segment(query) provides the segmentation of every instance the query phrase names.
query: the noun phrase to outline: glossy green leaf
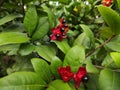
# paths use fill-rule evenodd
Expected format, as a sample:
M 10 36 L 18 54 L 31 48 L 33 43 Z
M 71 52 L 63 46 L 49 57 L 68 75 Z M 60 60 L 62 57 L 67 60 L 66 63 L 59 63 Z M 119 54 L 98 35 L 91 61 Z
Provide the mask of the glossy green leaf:
M 31 61 L 35 71 L 39 76 L 41 78 L 46 82 L 47 82 L 47 83 L 51 81 L 52 77 L 51 78 L 52 75 L 50 69 L 50 67 L 46 61 L 42 59 L 36 58 L 32 58 L 32 60 Z
M 34 45 L 30 44 L 26 43 L 28 44 L 25 44 L 21 45 L 19 52 L 22 56 L 28 55 L 34 51 L 35 47 Z
M 75 85 L 74 84 L 69 82 L 70 83 L 68 83 L 71 89 L 72 90 L 76 90 L 75 87 Z M 80 90 L 85 90 L 83 85 L 79 85 L 81 86 L 77 89 Z
M 119 85 L 120 81 L 120 76 L 119 78 L 120 74 L 112 71 L 113 70 L 107 69 L 105 69 L 101 71 L 99 79 L 99 83 L 100 89 L 98 90 L 119 90 L 120 88 L 120 83 Z
M 58 67 L 61 66 L 62 66 L 62 62 L 59 58 L 55 56 L 52 60 L 51 63 L 50 67 L 53 74 L 53 76 L 54 74 L 56 78 L 59 77 L 58 71 Z
M 104 59 L 102 63 L 102 66 L 112 68 L 117 68 L 117 67 L 114 61 L 110 55 L 111 54 L 107 54 L 107 55 Z
M 90 73 L 87 75 L 89 80 L 87 81 L 89 82 L 85 83 L 88 90 L 99 90 L 99 85 L 98 81 L 99 77 L 99 74 L 92 74 L 94 73 L 90 74 Z
M 70 48 L 69 44 L 68 44 L 67 40 L 62 40 L 61 42 L 59 41 L 53 41 L 57 46 L 63 53 L 67 53 Z
M 120 10 L 120 0 L 117 0 L 118 6 Z
M 36 73 L 32 72 L 18 72 L 11 74 L 0 79 L 0 90 L 44 90 L 45 86 L 46 86 L 45 83 Z
M 46 17 L 41 17 L 40 19 L 39 17 L 39 22 L 36 30 L 32 36 L 32 38 L 33 40 L 40 39 L 46 35 L 48 33 L 49 29 L 49 25 L 48 18 Z
M 31 8 L 30 6 L 25 14 L 24 23 L 24 25 L 28 32 L 30 36 L 32 35 L 35 30 L 37 23 L 38 19 L 37 12 L 35 6 L 31 6 Z
M 8 26 L 4 29 L 4 32 L 12 32 L 10 31 L 15 32 L 24 32 L 25 30 L 23 23 L 14 23 L 16 24 L 12 24 Z
M 80 25 L 83 30 L 92 43 L 94 47 L 95 42 L 94 37 L 94 35 L 92 31 L 91 31 L 89 27 L 83 24 Z
M 105 38 L 109 38 L 113 36 L 113 34 L 110 28 L 108 27 L 102 27 L 101 29 L 100 27 L 100 32 L 101 36 Z
M 48 15 L 48 16 L 50 27 L 51 28 L 55 27 L 56 20 L 56 16 L 54 14 L 48 7 L 44 5 L 45 6 L 42 6 L 45 11 Z
M 91 61 L 87 61 L 86 68 L 88 73 L 99 73 L 99 70 L 93 65 Z
M 69 83 L 66 83 L 61 80 L 56 80 L 52 82 L 51 82 L 46 90 L 72 90 L 68 84 Z
M 46 60 L 50 62 L 51 62 L 52 59 L 56 54 L 55 48 L 52 46 L 42 45 L 40 45 L 36 47 L 36 50 L 39 55 L 40 56 Z
M 10 21 L 16 19 L 14 18 L 22 17 L 22 15 L 18 14 L 11 14 L 9 15 L 8 15 L 4 17 L 1 19 L 0 20 L 0 25 L 2 25 Z
M 120 52 L 111 52 L 110 54 L 114 61 L 116 65 L 120 68 Z
M 4 33 L 0 33 L 0 46 L 3 45 L 11 44 L 22 43 L 30 41 L 29 40 L 29 39 L 26 34 L 18 32 L 2 32 Z
M 91 47 L 90 40 L 85 33 L 86 32 L 84 32 L 80 34 L 75 40 L 73 44 L 74 45 L 80 45 L 81 47 L 81 45 L 87 49 L 89 49 Z
M 120 35 L 117 35 L 117 36 L 113 38 L 110 42 L 105 45 L 111 50 L 120 52 Z
M 103 17 L 106 22 L 109 26 L 114 34 L 120 34 L 120 18 L 119 14 L 110 8 L 105 6 L 98 6 L 98 9 L 100 13 Z
M 85 58 L 85 51 L 83 47 L 81 46 L 75 45 L 77 46 L 72 47 L 67 53 L 63 62 L 63 66 L 71 66 L 72 71 L 76 72 L 83 62 L 84 62 Z

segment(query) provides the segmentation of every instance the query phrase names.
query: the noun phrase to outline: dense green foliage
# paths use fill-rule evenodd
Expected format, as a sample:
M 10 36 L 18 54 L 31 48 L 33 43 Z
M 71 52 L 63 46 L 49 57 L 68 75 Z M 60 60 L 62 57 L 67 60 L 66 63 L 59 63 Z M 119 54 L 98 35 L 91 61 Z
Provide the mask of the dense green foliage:
M 72 71 L 72 72 L 76 72 L 80 66 L 86 66 L 87 71 L 89 79 L 88 83 L 81 83 L 79 89 L 80 90 L 119 90 L 120 88 L 120 54 L 120 0 L 113 0 L 113 3 L 108 7 L 101 4 L 101 0 L 0 0 L 0 90 L 75 90 L 74 83 L 72 80 L 68 82 L 63 82 L 57 70 L 59 66 L 70 66 Z M 59 24 L 59 18 L 64 18 L 69 26 L 69 30 L 66 35 L 68 37 L 60 41 L 54 40 L 50 40 L 50 36 L 52 32 L 51 30 Z

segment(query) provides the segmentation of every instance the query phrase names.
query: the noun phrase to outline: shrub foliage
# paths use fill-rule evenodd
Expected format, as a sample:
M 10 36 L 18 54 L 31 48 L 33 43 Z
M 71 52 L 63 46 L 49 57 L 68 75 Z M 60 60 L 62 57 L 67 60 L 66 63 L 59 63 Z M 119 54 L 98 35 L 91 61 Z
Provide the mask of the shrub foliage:
M 0 90 L 119 90 L 120 88 L 120 42 L 120 0 L 0 0 Z M 64 69 L 68 72 L 73 73 L 82 73 L 78 69 L 83 66 L 86 68 L 88 80 L 84 82 L 81 81 L 81 77 L 77 83 L 79 87 L 76 88 L 75 87 L 75 82 L 72 80 L 65 82 L 62 79 L 58 71 L 58 67 L 69 67 L 69 71 L 64 68 L 62 69 L 64 73 Z M 79 86 L 78 82 L 79 82 L 81 86 Z M 63 76 L 65 75 L 61 72 Z

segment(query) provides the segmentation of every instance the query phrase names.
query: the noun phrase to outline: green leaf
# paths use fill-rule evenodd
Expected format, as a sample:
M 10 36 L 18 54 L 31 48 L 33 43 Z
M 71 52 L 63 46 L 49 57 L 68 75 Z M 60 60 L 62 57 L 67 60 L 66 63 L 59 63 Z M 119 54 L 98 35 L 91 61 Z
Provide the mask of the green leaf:
M 116 65 L 120 68 L 120 52 L 111 52 L 110 54 L 114 61 Z
M 25 30 L 23 23 L 17 23 L 16 21 L 16 23 L 9 25 L 5 28 L 3 32 L 24 32 Z
M 99 18 L 96 18 L 94 22 L 95 24 L 99 24 L 104 23 L 104 21 L 102 17 L 97 17 Z
M 107 55 L 104 59 L 102 63 L 102 66 L 112 68 L 117 68 L 116 64 L 115 63 L 110 55 L 111 54 L 107 54 Z
M 77 15 L 79 11 L 80 12 L 82 8 L 83 5 L 84 7 L 83 3 L 76 1 L 72 2 L 70 2 L 70 4 L 65 7 L 67 11 L 73 14 L 73 15 Z M 73 20 L 75 18 L 71 18 L 74 23 L 75 20 Z M 76 7 L 76 11 L 75 9 Z M 83 15 L 82 13 L 81 15 Z M 76 19 L 77 19 L 77 18 L 76 17 Z
M 19 52 L 22 56 L 28 55 L 34 51 L 35 47 L 34 45 L 30 44 L 26 43 L 28 44 L 25 44 L 21 45 Z
M 87 88 L 87 90 L 99 90 L 99 85 L 98 81 L 99 77 L 99 74 L 89 74 L 87 75 L 89 79 L 87 83 L 85 83 Z
M 62 40 L 61 42 L 59 41 L 53 41 L 57 46 L 63 53 L 67 53 L 70 48 L 69 44 L 68 44 L 67 40 Z
M 47 62 L 42 59 L 36 58 L 32 58 L 32 60 L 31 61 L 35 71 L 39 76 L 40 77 L 46 82 L 47 82 L 47 83 L 51 81 L 52 77 L 51 78 L 52 75 L 50 69 L 50 67 Z
M 119 14 L 110 8 L 105 6 L 98 6 L 98 9 L 100 13 L 103 17 L 106 22 L 109 26 L 114 34 L 120 34 L 120 18 Z
M 80 34 L 75 40 L 73 44 L 74 45 L 80 45 L 81 47 L 81 45 L 85 47 L 86 49 L 90 49 L 91 45 L 90 44 L 90 40 L 85 33 L 86 32 L 84 32 Z
M 50 62 L 51 62 L 52 59 L 55 55 L 56 57 L 56 52 L 54 47 L 52 46 L 42 45 L 40 45 L 36 47 L 36 50 L 39 55 L 40 56 L 46 60 Z
M 30 41 L 29 40 L 29 39 L 26 34 L 25 34 L 18 32 L 2 32 L 4 33 L 0 33 L 0 46 L 3 45 L 11 44 L 22 43 Z
M 4 17 L 1 19 L 0 20 L 0 25 L 2 25 L 10 21 L 16 19 L 14 18 L 22 17 L 22 15 L 18 14 L 11 14 L 9 15 L 8 15 Z
M 17 72 L 15 73 L 14 73 L 0 79 L 0 90 L 44 90 L 45 86 L 45 83 L 36 73 L 32 72 Z
M 85 51 L 83 47 L 81 46 L 77 46 L 77 45 L 73 47 L 72 47 L 67 53 L 63 62 L 63 66 L 71 66 L 72 71 L 76 72 L 83 62 L 84 62 L 85 58 Z
M 28 3 L 36 0 L 23 0 L 22 2 L 27 4 Z
M 80 25 L 83 30 L 92 43 L 93 47 L 95 43 L 94 35 L 92 31 L 91 31 L 89 27 L 83 24 Z
M 49 0 L 52 1 L 57 1 L 64 4 L 68 4 L 69 2 L 69 0 Z
M 93 0 L 88 0 L 89 3 L 93 3 L 95 1 Z
M 52 82 L 51 82 L 46 90 L 72 90 L 68 84 L 69 83 L 66 83 L 61 80 L 56 80 Z
M 0 51 L 4 52 L 2 53 L 7 53 L 9 55 L 16 55 L 19 49 L 20 45 L 21 44 L 13 44 L 9 45 L 4 45 L 0 46 Z
M 48 33 L 49 29 L 49 25 L 48 18 L 46 17 L 41 17 L 40 19 L 39 17 L 39 22 L 36 30 L 32 36 L 32 38 L 33 40 L 40 39 L 46 35 Z
M 99 73 L 99 70 L 94 66 L 90 60 L 88 62 L 87 60 L 86 68 L 88 73 Z
M 10 74 L 14 72 L 18 72 L 18 71 L 33 71 L 33 67 L 32 64 L 31 64 L 30 59 L 29 59 L 30 57 L 28 56 L 28 57 L 23 57 L 23 56 L 16 56 L 16 57 L 14 57 L 15 63 L 13 65 L 7 69 L 7 74 Z M 28 57 L 29 57 L 29 58 Z
M 37 12 L 35 6 L 31 6 L 31 8 L 30 6 L 25 14 L 24 23 L 24 25 L 28 32 L 30 36 L 32 35 L 35 30 L 37 23 L 38 19 Z
M 74 84 L 70 82 L 68 83 L 71 89 L 72 90 L 77 90 L 75 88 L 75 84 Z M 82 85 L 77 89 L 80 90 L 85 90 L 83 85 Z
M 48 15 L 49 22 L 50 26 L 50 28 L 53 28 L 55 25 L 56 21 L 56 17 L 53 13 L 48 7 L 44 5 L 43 7 L 42 5 L 42 7 Z
M 53 74 L 54 74 L 56 78 L 59 77 L 58 71 L 58 67 L 61 66 L 62 66 L 62 62 L 59 58 L 55 56 L 52 60 L 51 63 L 50 67 Z
M 110 28 L 108 27 L 102 27 L 101 29 L 100 27 L 100 32 L 101 36 L 103 36 L 105 38 L 109 38 L 113 36 L 113 34 Z
M 119 10 L 120 8 L 120 0 L 117 0 L 118 6 Z
M 120 52 L 120 35 L 117 35 L 117 36 L 113 38 L 110 42 L 105 45 L 110 49 L 114 51 L 116 51 Z
M 98 90 L 119 90 L 120 88 L 120 83 L 119 85 L 120 81 L 120 76 L 119 78 L 120 74 L 112 71 L 113 70 L 107 69 L 105 69 L 101 71 L 99 79 L 99 83 L 100 89 Z

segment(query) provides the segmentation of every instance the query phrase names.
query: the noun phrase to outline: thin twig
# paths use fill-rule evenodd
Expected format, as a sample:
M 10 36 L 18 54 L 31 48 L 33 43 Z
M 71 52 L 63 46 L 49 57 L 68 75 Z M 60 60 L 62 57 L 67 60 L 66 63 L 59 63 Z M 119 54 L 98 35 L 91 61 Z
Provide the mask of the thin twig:
M 23 15 L 25 15 L 24 3 L 24 1 L 22 0 L 21 5 L 21 7 Z
M 104 69 L 106 67 L 95 65 L 94 64 L 95 67 L 100 69 Z M 119 72 L 120 74 L 120 69 L 114 69 L 111 71 L 115 72 Z
M 95 67 L 100 69 L 104 69 L 106 67 L 95 65 L 94 64 Z
M 118 72 L 120 73 L 120 69 L 115 69 L 117 70 L 113 70 L 111 71 Z
M 103 43 L 98 46 L 89 52 L 87 53 L 85 57 L 87 57 L 91 55 L 98 49 L 102 47 L 113 39 L 116 35 L 114 35 L 111 37 Z

